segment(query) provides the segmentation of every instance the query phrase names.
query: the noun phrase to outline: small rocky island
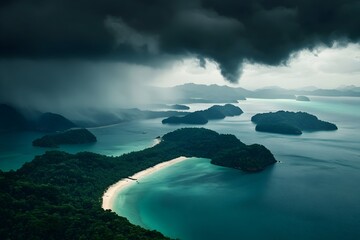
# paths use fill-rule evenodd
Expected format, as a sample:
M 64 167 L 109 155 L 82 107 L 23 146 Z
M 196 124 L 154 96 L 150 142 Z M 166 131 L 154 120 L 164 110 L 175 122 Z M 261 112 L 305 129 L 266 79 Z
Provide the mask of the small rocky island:
M 255 130 L 257 131 L 275 133 L 293 135 L 301 135 L 303 131 L 330 131 L 339 129 L 335 124 L 320 120 L 315 116 L 305 112 L 297 112 L 279 111 L 277 112 L 263 113 L 254 115 L 251 119 L 251 121 L 257 124 Z
M 296 101 L 310 101 L 310 98 L 306 96 L 298 95 L 300 96 L 296 96 Z
M 217 105 L 215 105 L 205 110 L 198 111 L 192 112 L 194 113 L 189 113 L 184 116 L 174 116 L 167 118 L 162 121 L 163 124 L 194 124 L 201 125 L 205 124 L 210 120 L 224 119 L 225 117 L 230 116 L 234 116 L 241 115 L 243 112 L 240 108 L 231 104 L 227 104 L 223 106 Z
M 96 137 L 91 132 L 86 129 L 71 129 L 73 130 L 68 130 L 63 132 L 52 134 L 46 135 L 40 138 L 33 141 L 32 145 L 35 146 L 42 147 L 55 148 L 62 144 L 79 144 L 92 143 L 97 141 Z

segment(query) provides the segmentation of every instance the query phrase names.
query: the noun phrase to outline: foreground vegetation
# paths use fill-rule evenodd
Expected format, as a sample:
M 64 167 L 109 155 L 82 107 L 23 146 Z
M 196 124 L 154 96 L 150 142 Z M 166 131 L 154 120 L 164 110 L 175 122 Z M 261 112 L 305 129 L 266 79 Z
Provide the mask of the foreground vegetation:
M 50 151 L 34 159 L 15 172 L 0 172 L 0 222 L 0 239 L 167 239 L 161 233 L 147 230 L 129 223 L 127 219 L 118 216 L 110 211 L 105 211 L 101 208 L 102 196 L 107 187 L 121 179 L 159 163 L 180 156 L 192 156 L 210 158 L 214 164 L 231 167 L 248 171 L 258 171 L 275 162 L 273 155 L 265 147 L 258 145 L 247 146 L 231 135 L 222 135 L 210 130 L 204 129 L 193 128 L 189 129 L 181 129 L 164 135 L 160 144 L 142 151 L 125 154 L 119 157 L 109 157 L 97 154 L 85 152 L 76 154 L 70 154 L 58 151 Z

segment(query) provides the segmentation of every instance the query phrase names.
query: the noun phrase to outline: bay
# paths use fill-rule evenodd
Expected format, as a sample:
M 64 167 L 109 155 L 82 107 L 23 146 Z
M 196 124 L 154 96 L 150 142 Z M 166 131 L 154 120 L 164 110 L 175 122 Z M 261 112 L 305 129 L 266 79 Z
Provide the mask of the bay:
M 222 133 L 234 134 L 246 144 L 257 143 L 263 144 L 271 150 L 280 162 L 260 173 L 250 174 L 235 170 L 211 165 L 207 159 L 192 159 L 162 170 L 148 177 L 142 183 L 132 185 L 119 195 L 115 210 L 119 215 L 127 217 L 131 222 L 149 229 L 155 229 L 170 237 L 184 239 L 348 239 L 359 239 L 360 217 L 360 191 L 358 185 L 360 178 L 360 136 L 359 132 L 360 122 L 359 110 L 360 102 L 357 98 L 341 98 L 311 97 L 312 102 L 298 102 L 290 100 L 276 100 L 248 99 L 237 104 L 246 112 L 240 116 L 218 121 L 210 121 L 206 127 Z M 287 136 L 275 134 L 254 132 L 255 125 L 250 122 L 251 116 L 259 112 L 277 111 L 278 110 L 305 111 L 314 114 L 323 120 L 337 124 L 339 130 L 331 132 L 306 132 L 299 136 Z M 196 110 L 207 108 L 206 104 L 192 104 L 191 109 Z
M 155 229 L 171 237 L 183 239 L 292 239 L 360 239 L 359 231 L 360 227 L 360 191 L 358 185 L 360 181 L 360 99 L 348 97 L 310 97 L 312 102 L 299 102 L 292 100 L 247 99 L 236 104 L 245 111 L 241 116 L 224 118 L 224 120 L 210 121 L 205 127 L 223 133 L 233 134 L 246 144 L 259 143 L 269 148 L 280 162 L 260 173 L 250 174 L 235 170 L 211 165 L 208 159 L 195 158 L 162 170 L 148 177 L 145 182 L 131 186 L 118 197 L 115 210 L 119 215 L 127 217 L 131 222 L 149 229 Z M 88 151 L 115 156 L 149 147 L 154 143 L 154 138 L 181 127 L 199 127 L 184 125 L 161 125 L 161 119 L 153 119 L 130 122 L 101 128 L 90 129 L 98 138 L 98 143 L 73 146 L 62 146 L 57 149 L 69 152 Z M 278 110 L 305 111 L 315 115 L 323 120 L 335 123 L 339 129 L 332 132 L 305 132 L 300 136 L 287 136 L 275 134 L 256 132 L 255 126 L 250 120 L 253 114 Z M 0 136 L 0 169 L 6 171 L 19 168 L 24 163 L 32 160 L 34 156 L 44 153 L 47 149 L 31 147 L 31 141 L 43 134 L 27 132 Z M 190 104 L 191 111 L 209 108 L 213 104 Z

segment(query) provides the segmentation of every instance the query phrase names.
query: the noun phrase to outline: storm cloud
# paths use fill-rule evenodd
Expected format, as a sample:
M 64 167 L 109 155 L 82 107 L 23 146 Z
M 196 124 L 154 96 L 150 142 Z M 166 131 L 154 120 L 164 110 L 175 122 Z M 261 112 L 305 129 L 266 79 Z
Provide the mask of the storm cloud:
M 57 60 L 100 61 L 126 62 L 158 67 L 169 61 L 193 56 L 199 59 L 208 59 L 217 63 L 225 79 L 235 82 L 241 77 L 242 64 L 246 62 L 273 65 L 285 64 L 290 55 L 304 49 L 314 49 L 320 46 L 332 46 L 335 42 L 343 44 L 360 42 L 360 2 L 356 0 L 246 0 L 242 1 L 232 0 L 152 0 L 106 0 L 102 1 L 88 0 L 71 1 L 67 0 L 8 0 L 0 2 L 0 58 L 4 59 Z

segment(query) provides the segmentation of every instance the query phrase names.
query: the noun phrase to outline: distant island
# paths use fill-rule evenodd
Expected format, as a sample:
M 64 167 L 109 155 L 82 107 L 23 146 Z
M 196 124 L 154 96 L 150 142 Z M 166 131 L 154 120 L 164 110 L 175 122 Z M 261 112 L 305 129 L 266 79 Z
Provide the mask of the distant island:
M 63 116 L 62 115 L 48 112 L 47 113 L 41 114 L 41 115 L 37 120 L 35 123 L 35 130 L 43 132 L 50 132 L 63 131 L 72 128 L 77 127 L 77 125 L 73 123 L 73 122 Z
M 263 113 L 254 115 L 251 119 L 252 122 L 256 123 L 256 131 L 276 133 L 282 134 L 297 135 L 301 135 L 303 131 L 330 131 L 339 129 L 335 124 L 320 120 L 316 116 L 303 112 L 297 112 L 279 111 L 277 112 Z
M 167 118 L 162 121 L 163 124 L 197 124 L 201 125 L 205 124 L 210 120 L 223 119 L 228 116 L 234 116 L 241 115 L 243 112 L 240 108 L 231 104 L 227 104 L 223 106 L 217 105 L 215 105 L 205 110 L 198 111 L 192 112 L 194 113 L 189 113 L 184 116 L 174 116 Z
M 29 123 L 21 113 L 14 108 L 9 105 L 5 104 L 0 104 L 0 133 L 3 132 L 7 132 L 22 131 L 30 128 Z
M 300 96 L 296 96 L 296 101 L 310 101 L 310 99 L 306 96 L 298 95 Z
M 181 85 L 169 88 L 168 91 L 172 92 L 177 94 L 173 97 L 180 96 L 176 100 L 177 103 L 186 103 L 184 104 L 191 103 L 236 103 L 240 100 L 247 100 L 244 96 L 244 92 L 236 88 L 225 86 L 219 86 L 214 84 L 212 85 L 205 85 L 189 83 L 187 84 Z
M 173 92 L 175 96 L 179 96 L 176 100 L 177 103 L 236 103 L 240 100 L 245 100 L 248 98 L 271 99 L 288 99 L 295 100 L 297 95 L 324 96 L 345 96 L 360 97 L 360 87 L 352 86 L 334 89 L 320 89 L 316 88 L 302 89 L 286 89 L 275 86 L 271 86 L 254 90 L 249 90 L 239 87 L 220 86 L 215 84 L 207 85 L 188 83 L 189 84 L 180 85 L 168 88 L 168 92 Z
M 52 134 L 46 135 L 38 139 L 34 140 L 32 144 L 33 146 L 44 147 L 54 148 L 57 147 L 62 144 L 79 144 L 92 143 L 97 141 L 96 137 L 91 132 L 86 129 L 71 129 L 73 130 L 68 130 L 63 132 Z
M 168 239 L 158 232 L 144 229 L 133 225 L 126 219 L 110 211 L 103 211 L 100 199 L 106 189 L 115 182 L 160 163 L 181 156 L 210 158 L 213 164 L 224 166 L 251 172 L 260 171 L 276 162 L 271 152 L 262 145 L 246 145 L 232 135 L 219 134 L 211 130 L 199 128 L 188 128 L 178 130 L 164 135 L 161 142 L 153 147 L 144 150 L 123 155 L 119 157 L 110 157 L 88 152 L 73 154 L 57 151 L 49 151 L 30 162 L 25 164 L 18 171 L 4 172 L 0 171 L 0 197 L 2 205 L 0 209 L 0 214 L 2 221 L 0 227 L 0 239 L 111 239 L 118 235 L 120 239 Z
M 51 132 L 64 131 L 72 128 L 79 127 L 83 128 L 104 126 L 142 119 L 148 119 L 161 118 L 173 116 L 182 116 L 187 112 L 174 110 L 168 111 L 161 111 L 141 110 L 137 108 L 125 109 L 86 109 L 82 112 L 84 119 L 78 120 L 71 120 L 59 114 L 47 112 L 43 113 L 34 111 L 30 114 L 24 113 L 18 108 L 7 104 L 0 104 L 0 133 L 31 131 L 51 133 Z M 162 105 L 162 107 L 166 106 L 168 108 L 177 108 L 182 110 L 186 110 L 190 107 L 184 105 L 177 104 L 173 105 Z
M 44 113 L 38 113 L 31 117 L 25 116 L 21 111 L 14 107 L 6 104 L 0 104 L 0 132 L 30 131 L 49 132 L 63 131 L 72 128 L 77 127 L 77 125 L 62 115 L 48 112 Z
M 181 110 L 189 110 L 190 108 L 189 106 L 181 104 L 172 104 L 158 103 L 156 104 L 150 104 L 142 106 L 145 107 L 147 109 L 164 109 Z
M 185 105 L 179 104 L 173 104 L 175 105 L 170 105 L 169 107 L 170 109 L 179 110 L 188 110 L 191 108 Z

